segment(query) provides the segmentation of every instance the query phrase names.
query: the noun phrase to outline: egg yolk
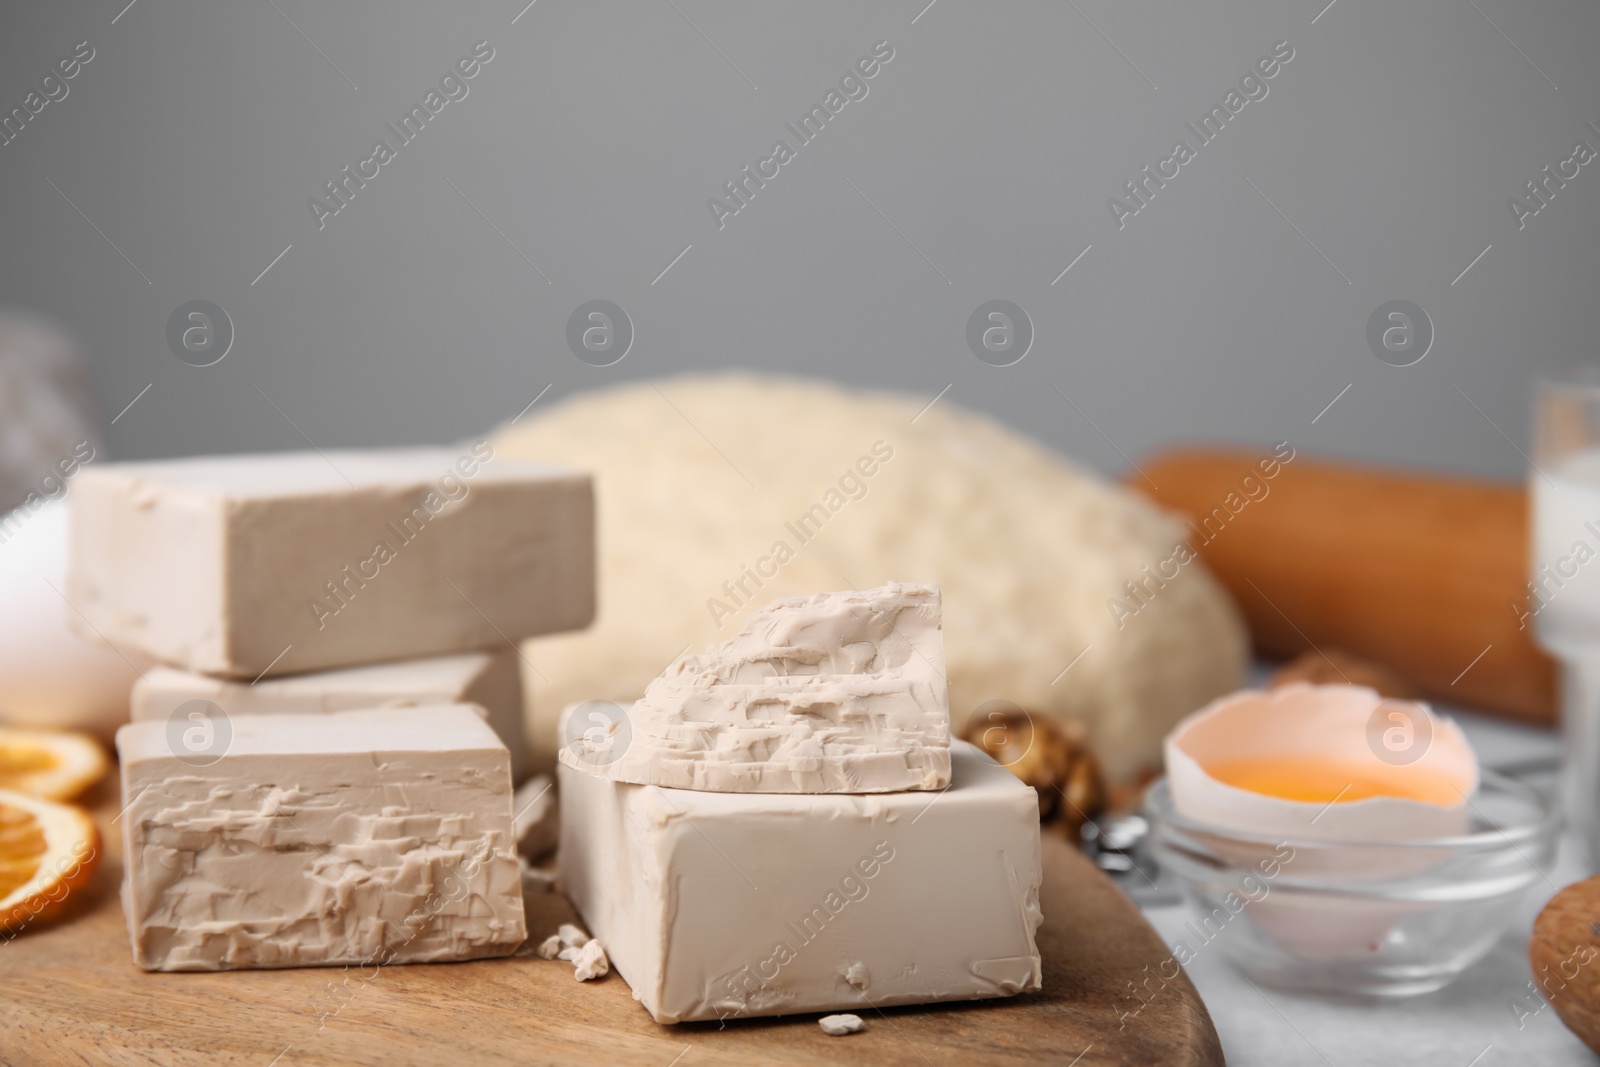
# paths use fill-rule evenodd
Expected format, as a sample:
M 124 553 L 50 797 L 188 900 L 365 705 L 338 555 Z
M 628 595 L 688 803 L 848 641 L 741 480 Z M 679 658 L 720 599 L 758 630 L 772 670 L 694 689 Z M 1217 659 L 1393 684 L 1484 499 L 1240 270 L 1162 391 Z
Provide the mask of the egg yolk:
M 1402 798 L 1449 807 L 1463 800 L 1450 778 L 1434 769 L 1337 760 L 1313 754 L 1242 758 L 1209 763 L 1205 769 L 1214 779 L 1237 788 L 1286 800 L 1326 804 L 1352 802 L 1379 797 Z

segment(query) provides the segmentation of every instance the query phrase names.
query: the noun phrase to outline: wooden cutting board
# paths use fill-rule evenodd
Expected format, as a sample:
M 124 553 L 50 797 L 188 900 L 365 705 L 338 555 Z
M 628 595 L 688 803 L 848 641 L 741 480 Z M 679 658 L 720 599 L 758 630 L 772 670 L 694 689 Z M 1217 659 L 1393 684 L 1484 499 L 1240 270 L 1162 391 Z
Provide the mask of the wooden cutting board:
M 1212 1020 L 1184 974 L 1139 1006 L 1128 985 L 1156 972 L 1171 955 L 1134 905 L 1091 863 L 1054 836 L 1045 836 L 1041 945 L 1044 990 L 1006 1000 L 887 1010 L 865 1015 L 865 1032 L 830 1038 L 815 1024 L 816 1015 L 669 1026 L 655 1025 L 616 972 L 597 982 L 576 983 L 570 964 L 524 955 L 501 960 L 359 969 L 319 968 L 203 974 L 146 973 L 133 966 L 117 891 L 121 869 L 116 803 L 102 795 L 96 808 L 106 853 L 93 882 L 62 918 L 0 944 L 0 1060 L 7 1063 L 252 1064 L 291 1067 L 304 1064 L 595 1063 L 693 1067 L 700 1064 L 852 1063 L 902 1065 L 1051 1062 L 1078 1065 L 1210 1065 L 1224 1062 Z M 576 917 L 564 897 L 528 896 L 528 922 L 536 941 Z

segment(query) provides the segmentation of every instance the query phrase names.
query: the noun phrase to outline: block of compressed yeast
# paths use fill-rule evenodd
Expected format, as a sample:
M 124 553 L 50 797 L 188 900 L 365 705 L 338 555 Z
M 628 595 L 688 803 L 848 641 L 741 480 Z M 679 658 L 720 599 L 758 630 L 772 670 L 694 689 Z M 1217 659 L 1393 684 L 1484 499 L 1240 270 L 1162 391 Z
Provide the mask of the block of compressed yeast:
M 569 738 L 559 757 L 571 766 L 593 769 L 619 781 L 703 790 L 782 793 L 871 792 L 942 789 L 950 782 L 950 726 L 938 586 L 891 582 L 875 589 L 782 598 L 753 613 L 736 636 L 701 653 L 681 655 L 647 689 L 626 715 L 627 745 L 619 746 L 613 729 L 603 736 L 592 731 Z
M 130 716 L 134 722 L 186 717 L 185 706 L 197 700 L 219 707 L 229 716 L 267 714 L 315 714 L 382 707 L 466 704 L 484 709 L 487 721 L 510 751 L 513 779 L 519 781 L 528 774 L 529 751 L 524 738 L 521 679 L 517 649 L 507 646 L 501 649 L 264 678 L 253 684 L 159 666 L 148 671 L 133 685 Z
M 137 648 L 165 662 L 205 673 L 248 678 L 490 647 L 533 635 L 582 628 L 594 614 L 594 516 L 591 480 L 576 470 L 497 458 L 481 443 L 467 450 L 422 449 L 262 454 L 119 464 L 84 468 L 71 495 L 67 596 L 79 634 Z
M 954 742 L 952 785 L 943 792 L 799 795 L 703 792 L 624 783 L 563 764 L 559 769 L 561 800 L 560 876 L 590 933 L 602 941 L 613 965 L 659 1023 L 1007 996 L 1041 987 L 1041 963 L 1034 935 L 1040 922 L 1041 857 L 1036 793 L 972 745 Z
M 512 825 L 509 760 L 506 748 L 472 707 L 456 706 L 352 711 L 314 715 L 231 716 L 205 725 L 150 721 L 127 724 L 117 734 L 125 808 L 122 818 L 126 870 L 122 892 L 135 964 L 148 970 L 185 971 L 449 961 L 509 955 L 527 935 Z

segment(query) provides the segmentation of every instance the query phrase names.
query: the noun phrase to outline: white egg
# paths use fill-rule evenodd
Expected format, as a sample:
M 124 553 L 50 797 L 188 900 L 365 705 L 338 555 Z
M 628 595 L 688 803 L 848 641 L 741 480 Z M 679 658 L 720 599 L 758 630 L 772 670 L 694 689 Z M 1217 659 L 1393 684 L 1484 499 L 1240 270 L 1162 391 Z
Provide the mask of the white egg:
M 23 725 L 83 729 L 108 738 L 128 717 L 131 686 L 151 661 L 129 649 L 122 652 L 78 637 L 68 628 L 70 606 L 64 597 L 67 542 L 67 507 L 64 500 L 53 500 L 30 510 L 26 505 L 0 518 L 0 720 Z

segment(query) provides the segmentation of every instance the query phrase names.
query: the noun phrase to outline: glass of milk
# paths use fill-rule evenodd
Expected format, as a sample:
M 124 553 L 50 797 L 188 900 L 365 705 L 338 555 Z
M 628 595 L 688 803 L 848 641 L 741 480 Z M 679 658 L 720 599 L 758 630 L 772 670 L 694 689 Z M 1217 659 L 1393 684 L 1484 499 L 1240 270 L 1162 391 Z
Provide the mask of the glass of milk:
M 1533 626 L 1537 642 L 1561 661 L 1562 725 L 1567 739 L 1563 781 L 1563 805 L 1568 824 L 1586 845 L 1589 870 L 1600 870 L 1600 365 L 1538 383 L 1530 488 L 1533 518 L 1531 574 L 1521 618 Z

